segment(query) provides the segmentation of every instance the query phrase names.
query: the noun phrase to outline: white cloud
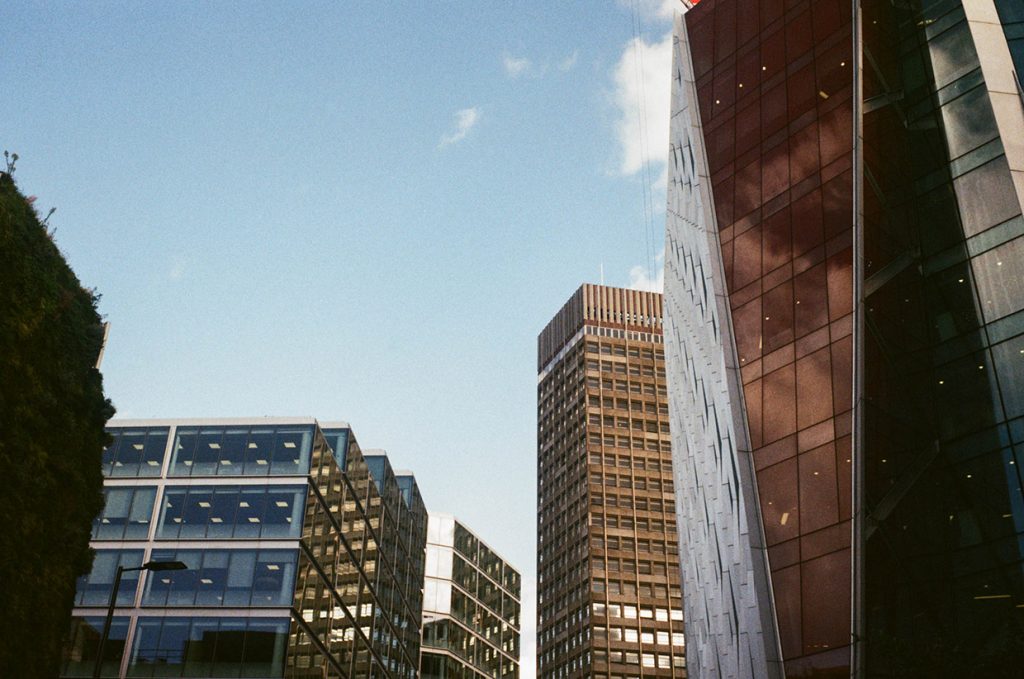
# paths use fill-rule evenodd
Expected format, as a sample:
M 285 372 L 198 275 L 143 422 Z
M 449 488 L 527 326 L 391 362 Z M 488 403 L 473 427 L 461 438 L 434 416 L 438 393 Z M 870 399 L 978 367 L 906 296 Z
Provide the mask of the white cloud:
M 572 53 L 559 62 L 558 69 L 563 72 L 567 72 L 575 67 L 578 60 L 578 50 L 574 50 Z
M 664 287 L 664 249 L 655 257 L 654 267 L 657 271 L 653 273 L 645 266 L 641 265 L 637 265 L 631 268 L 629 273 L 630 281 L 628 287 L 632 289 L 645 290 L 658 292 L 662 292 Z
M 471 129 L 476 125 L 480 118 L 481 114 L 479 107 L 471 107 L 473 108 L 461 109 L 455 113 L 455 130 L 448 134 L 443 135 L 439 144 L 441 148 L 458 142 L 465 138 Z
M 530 59 L 523 57 L 516 58 L 506 55 L 503 59 L 504 68 L 508 76 L 512 78 L 517 78 L 524 74 L 530 69 L 531 65 Z
M 645 158 L 653 171 L 659 172 L 658 187 L 666 184 L 667 157 L 669 137 L 669 120 L 671 88 L 672 35 L 670 31 L 656 42 L 648 42 L 641 38 L 632 40 L 625 46 L 613 73 L 614 88 L 613 99 L 619 114 L 616 123 L 616 134 L 620 148 L 620 172 L 625 175 L 633 175 L 643 170 Z

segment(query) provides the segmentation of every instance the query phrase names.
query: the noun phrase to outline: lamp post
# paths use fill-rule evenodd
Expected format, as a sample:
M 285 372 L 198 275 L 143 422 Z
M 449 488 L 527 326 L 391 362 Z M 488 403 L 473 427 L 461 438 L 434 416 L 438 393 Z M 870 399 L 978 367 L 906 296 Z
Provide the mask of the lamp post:
M 121 579 L 124 572 L 135 571 L 160 571 L 181 570 L 188 569 L 187 565 L 180 561 L 150 561 L 138 567 L 127 568 L 118 565 L 114 579 L 108 609 L 94 664 L 93 679 L 100 679 L 105 645 L 108 639 Z

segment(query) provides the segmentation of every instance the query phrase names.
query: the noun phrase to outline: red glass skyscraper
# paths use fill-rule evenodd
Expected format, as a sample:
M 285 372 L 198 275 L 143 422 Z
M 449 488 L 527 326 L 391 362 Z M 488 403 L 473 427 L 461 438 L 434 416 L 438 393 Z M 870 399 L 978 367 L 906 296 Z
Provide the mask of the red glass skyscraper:
M 666 342 L 684 583 L 686 605 L 690 671 L 696 676 L 960 676 L 984 667 L 991 677 L 1021 665 L 1024 597 L 1024 511 L 1017 457 L 1024 434 L 1024 133 L 1024 109 L 1011 55 L 1024 11 L 1020 2 L 849 2 L 841 0 L 705 0 L 677 20 L 666 259 Z

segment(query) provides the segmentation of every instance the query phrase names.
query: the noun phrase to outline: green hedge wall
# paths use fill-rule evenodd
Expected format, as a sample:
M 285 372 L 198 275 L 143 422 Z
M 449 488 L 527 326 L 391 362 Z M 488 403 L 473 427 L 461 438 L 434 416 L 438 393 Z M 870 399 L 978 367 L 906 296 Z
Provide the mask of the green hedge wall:
M 94 294 L 84 289 L 9 174 L 0 172 L 0 675 L 15 677 L 46 677 L 58 675 L 62 645 L 69 629 L 76 577 L 89 571 L 93 555 L 88 544 L 92 519 L 102 508 L 101 452 L 107 440 L 104 427 L 114 410 L 104 395 L 101 374 L 94 367 L 102 345 L 103 329 Z

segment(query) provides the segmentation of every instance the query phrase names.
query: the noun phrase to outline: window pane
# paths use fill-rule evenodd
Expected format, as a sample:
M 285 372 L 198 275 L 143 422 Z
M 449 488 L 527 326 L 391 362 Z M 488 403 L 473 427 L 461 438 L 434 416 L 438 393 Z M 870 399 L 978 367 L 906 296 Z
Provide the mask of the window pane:
M 179 489 L 167 488 L 164 493 L 164 502 L 157 534 L 159 538 L 168 539 L 173 539 L 179 536 L 184 509 L 186 489 Z
M 240 502 L 240 497 L 236 489 L 232 489 L 227 492 L 215 491 L 211 499 L 211 508 L 207 533 L 208 538 L 229 538 L 233 536 L 234 532 L 235 519 L 237 515 Z
M 216 474 L 220 458 L 221 443 L 223 436 L 223 430 L 202 429 L 199 433 L 191 472 L 193 476 L 200 475 L 212 475 Z
M 111 476 L 116 453 L 120 440 L 120 434 L 119 430 L 111 431 L 112 440 L 110 444 L 104 448 L 101 459 L 101 463 L 103 468 L 103 472 L 105 476 Z
M 928 44 L 931 54 L 936 89 L 940 89 L 944 86 L 954 81 L 978 67 L 978 59 L 968 27 L 966 22 L 960 22 L 952 28 L 936 38 L 930 40 Z
M 176 438 L 173 450 L 170 475 L 175 476 L 190 476 L 197 439 L 197 431 L 193 429 L 179 429 L 176 434 Z
M 217 619 L 193 619 L 189 635 L 189 644 L 185 658 L 185 675 L 200 677 L 213 676 L 216 645 L 220 623 Z
M 92 677 L 97 652 L 105 618 L 97 617 L 76 617 L 72 619 L 72 626 L 64 652 L 61 676 L 66 677 Z M 113 617 L 109 635 L 104 650 L 104 659 L 101 665 L 101 678 L 108 679 L 117 678 L 127 633 L 129 619 L 125 617 Z
M 270 474 L 300 474 L 308 471 L 311 440 L 311 431 L 307 428 L 302 429 L 279 429 L 277 432 L 271 470 Z
M 264 516 L 261 536 L 265 538 L 270 537 L 286 537 L 297 535 L 301 527 L 305 496 L 305 489 L 285 488 L 280 489 L 274 488 L 267 495 L 266 507 Z
M 133 476 L 138 476 L 140 462 L 144 451 L 146 434 L 145 430 L 123 430 L 120 435 L 121 440 L 117 448 L 117 453 L 114 461 L 111 475 L 116 477 Z
M 1004 155 L 955 179 L 954 184 L 964 231 L 967 236 L 972 236 L 1020 214 L 1020 210 L 1009 168 Z
M 155 476 L 159 476 L 166 449 L 169 432 L 165 429 L 157 429 L 148 431 L 140 463 L 139 476 L 148 477 Z
M 213 496 L 212 489 L 194 487 L 188 490 L 185 500 L 182 518 L 180 535 L 182 539 L 205 537 L 207 525 L 209 520 Z
M 274 435 L 273 430 L 263 429 L 254 429 L 250 434 L 246 449 L 245 475 L 250 476 L 269 475 L 270 465 L 274 442 Z
M 95 555 L 91 572 L 77 579 L 76 606 L 104 606 L 108 604 L 117 567 L 133 568 L 142 565 L 143 550 L 98 550 Z M 139 577 L 139 571 L 124 572 L 118 591 L 117 606 L 129 606 L 134 603 Z
M 253 583 L 256 564 L 256 551 L 245 550 L 231 553 L 224 605 L 248 606 L 252 600 L 254 605 L 260 604 L 253 600 Z M 290 603 L 290 599 L 284 603 Z
M 125 530 L 125 539 L 145 539 L 149 533 L 149 526 L 156 494 L 156 487 L 135 489 L 131 510 Z
M 221 621 L 217 635 L 212 674 L 218 677 L 240 677 L 240 666 L 243 660 L 243 655 L 246 623 L 245 619 L 225 619 Z
M 254 573 L 250 576 L 252 580 L 252 605 L 290 605 L 294 586 L 296 552 L 275 550 L 260 552 Z
M 104 510 L 94 523 L 93 537 L 97 539 L 123 539 L 124 528 L 130 508 L 133 492 L 133 488 L 106 488 L 105 493 L 105 503 Z
M 234 538 L 254 538 L 259 537 L 267 490 L 266 488 L 242 489 L 238 505 L 237 516 L 234 527 Z
M 233 429 L 226 432 L 221 443 L 220 457 L 220 464 L 218 470 L 218 475 L 241 475 L 245 468 L 245 461 L 248 439 L 248 429 Z
M 196 605 L 222 605 L 227 581 L 228 552 L 219 551 L 209 551 L 205 553 L 199 578 L 199 585 L 196 598 Z

